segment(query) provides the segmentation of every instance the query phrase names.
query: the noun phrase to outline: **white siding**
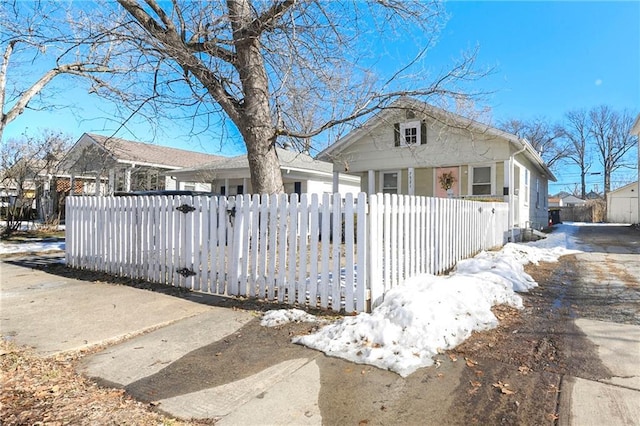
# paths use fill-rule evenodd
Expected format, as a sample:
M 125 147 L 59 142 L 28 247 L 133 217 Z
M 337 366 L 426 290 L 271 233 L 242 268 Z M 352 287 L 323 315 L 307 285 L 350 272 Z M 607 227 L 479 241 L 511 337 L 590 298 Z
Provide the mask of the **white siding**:
M 638 214 L 638 193 L 637 184 L 633 183 L 608 194 L 607 201 L 607 221 L 613 223 L 639 223 L 640 221 Z

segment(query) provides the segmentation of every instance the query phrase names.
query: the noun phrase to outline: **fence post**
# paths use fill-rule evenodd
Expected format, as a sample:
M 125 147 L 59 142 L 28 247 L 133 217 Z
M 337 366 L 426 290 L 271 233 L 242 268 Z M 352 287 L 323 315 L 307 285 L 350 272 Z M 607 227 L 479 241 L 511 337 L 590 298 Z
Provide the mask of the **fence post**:
M 367 299 L 366 295 L 369 279 L 370 281 L 369 266 L 372 258 L 367 259 L 367 253 L 371 253 L 375 250 L 377 260 L 377 245 L 369 245 L 369 239 L 367 233 L 370 221 L 367 215 L 367 194 L 362 192 L 358 194 L 357 203 L 357 213 L 356 217 L 357 235 L 356 245 L 357 251 L 357 263 L 356 279 L 357 283 L 355 296 L 356 300 L 356 311 L 362 311 L 371 310 L 366 307 Z
M 232 224 L 231 230 L 233 243 L 232 247 L 230 263 L 228 267 L 230 270 L 228 286 L 228 293 L 231 295 L 238 295 L 239 279 L 241 264 L 243 233 L 243 223 L 244 219 L 243 198 L 242 196 L 236 196 L 234 205 L 232 208 L 232 215 L 235 214 Z

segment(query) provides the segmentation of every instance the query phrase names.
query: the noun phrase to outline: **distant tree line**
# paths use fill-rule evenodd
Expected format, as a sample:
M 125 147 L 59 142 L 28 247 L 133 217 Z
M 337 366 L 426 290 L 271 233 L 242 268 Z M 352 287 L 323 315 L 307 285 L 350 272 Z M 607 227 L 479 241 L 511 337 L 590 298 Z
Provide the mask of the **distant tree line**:
M 603 184 L 605 197 L 611 190 L 611 175 L 622 168 L 636 168 L 636 158 L 628 154 L 638 145 L 638 138 L 630 134 L 635 118 L 628 110 L 618 111 L 604 104 L 590 109 L 577 109 L 566 112 L 561 121 L 555 122 L 542 117 L 537 117 L 529 120 L 509 119 L 499 123 L 498 127 L 505 131 L 527 139 L 539 153 L 552 170 L 558 170 L 563 165 L 569 164 L 576 165 L 580 172 L 580 188 L 577 195 L 584 199 L 587 193 L 586 178 L 596 161 L 602 166 Z

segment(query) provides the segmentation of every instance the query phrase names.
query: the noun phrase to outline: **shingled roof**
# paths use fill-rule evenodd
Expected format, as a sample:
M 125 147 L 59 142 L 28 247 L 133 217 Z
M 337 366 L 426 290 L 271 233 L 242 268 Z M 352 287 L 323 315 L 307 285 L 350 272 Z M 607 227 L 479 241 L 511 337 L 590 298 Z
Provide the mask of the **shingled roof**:
M 152 144 L 131 141 L 123 139 L 86 133 L 85 135 L 97 144 L 107 150 L 115 159 L 143 164 L 149 164 L 180 168 L 187 167 L 194 167 L 213 162 L 224 158 L 224 157 Z
M 294 169 L 328 173 L 330 175 L 333 171 L 333 165 L 328 162 L 317 160 L 307 154 L 288 150 L 282 148 L 276 147 L 276 149 L 281 169 Z M 186 168 L 179 172 L 188 172 L 202 170 L 215 170 L 219 171 L 223 170 L 242 169 L 250 170 L 248 160 L 246 153 L 233 157 L 222 157 L 217 160 L 197 166 Z

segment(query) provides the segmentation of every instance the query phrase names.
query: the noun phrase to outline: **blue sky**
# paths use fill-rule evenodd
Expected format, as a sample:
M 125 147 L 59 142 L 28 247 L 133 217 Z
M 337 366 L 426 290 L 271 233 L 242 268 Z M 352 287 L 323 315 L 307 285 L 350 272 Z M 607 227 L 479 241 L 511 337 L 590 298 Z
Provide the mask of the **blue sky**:
M 543 116 L 553 121 L 560 120 L 568 110 L 606 104 L 618 110 L 629 109 L 634 115 L 640 112 L 640 2 L 583 2 L 455 1 L 446 4 L 450 19 L 440 35 L 438 44 L 427 56 L 428 65 L 436 69 L 447 67 L 464 50 L 479 46 L 477 67 L 494 67 L 493 74 L 474 84 L 474 88 L 493 92 L 485 101 L 495 122 L 510 118 L 526 119 Z M 75 103 L 75 110 L 63 109 L 53 112 L 28 113 L 8 126 L 4 137 L 18 136 L 28 128 L 32 131 L 38 128 L 59 128 L 77 137 L 83 132 L 88 131 L 107 134 L 118 126 L 101 118 L 108 114 L 104 104 L 73 85 L 56 92 L 62 103 Z M 240 142 L 220 150 L 221 144 L 188 137 L 188 129 L 173 125 L 167 132 L 156 139 L 156 143 L 212 153 L 237 154 L 242 148 Z M 131 122 L 130 126 L 139 140 L 149 137 L 153 132 L 140 123 Z M 562 189 L 561 185 L 578 180 L 571 169 L 559 174 L 560 184 L 551 188 L 552 192 Z M 599 182 L 602 178 L 593 176 L 589 183 Z M 134 138 L 131 134 L 124 132 L 118 136 Z

